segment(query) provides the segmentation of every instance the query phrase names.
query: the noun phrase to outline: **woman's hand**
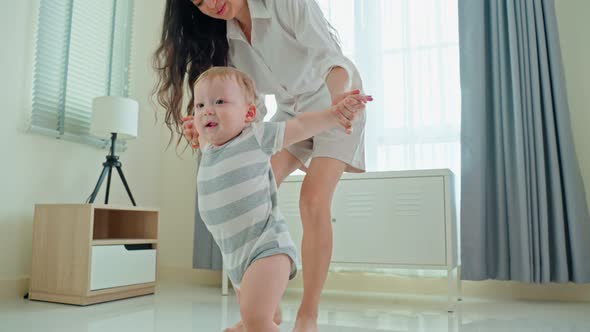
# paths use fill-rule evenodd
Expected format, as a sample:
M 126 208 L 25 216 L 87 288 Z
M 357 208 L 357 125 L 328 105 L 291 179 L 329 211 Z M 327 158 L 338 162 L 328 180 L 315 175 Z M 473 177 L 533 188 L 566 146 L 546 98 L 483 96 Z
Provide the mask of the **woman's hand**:
M 334 103 L 333 110 L 338 114 L 339 122 L 345 129 L 347 134 L 352 134 L 352 121 L 357 117 L 359 113 L 365 109 L 365 104 L 368 102 L 373 100 L 372 96 L 362 95 L 358 89 L 352 91 L 346 92 L 337 97 L 333 101 Z
M 199 135 L 195 127 L 194 126 L 194 117 L 191 115 L 183 118 L 183 122 L 182 127 L 184 136 L 191 145 L 192 149 L 197 149 L 200 147 L 199 144 Z

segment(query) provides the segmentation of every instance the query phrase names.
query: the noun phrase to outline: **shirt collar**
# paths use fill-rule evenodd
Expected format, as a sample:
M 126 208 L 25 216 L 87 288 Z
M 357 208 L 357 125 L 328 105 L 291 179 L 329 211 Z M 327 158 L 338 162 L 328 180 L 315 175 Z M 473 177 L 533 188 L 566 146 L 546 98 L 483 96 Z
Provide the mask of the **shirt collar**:
M 248 4 L 252 21 L 253 20 L 258 19 L 270 19 L 271 16 L 263 0 L 248 0 Z M 245 39 L 242 31 L 236 19 L 231 20 L 227 21 L 227 35 L 228 39 Z
M 271 18 L 270 14 L 267 9 L 265 4 L 264 1 L 260 0 L 249 0 L 248 3 L 249 8 L 251 17 L 253 19 L 269 19 Z

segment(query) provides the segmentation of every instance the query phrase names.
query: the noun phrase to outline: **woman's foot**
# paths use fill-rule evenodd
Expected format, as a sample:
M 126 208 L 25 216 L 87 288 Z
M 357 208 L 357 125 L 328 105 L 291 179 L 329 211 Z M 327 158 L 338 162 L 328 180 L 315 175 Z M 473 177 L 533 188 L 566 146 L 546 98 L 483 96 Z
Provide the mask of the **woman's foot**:
M 244 326 L 242 321 L 240 321 L 232 327 L 225 329 L 224 332 L 241 332 L 245 331 Z M 280 308 L 280 306 L 275 313 L 273 320 L 275 324 L 280 325 L 282 322 L 282 312 Z
M 293 332 L 318 332 L 317 321 L 317 319 L 307 317 L 299 316 L 298 316 L 296 320 L 295 326 Z

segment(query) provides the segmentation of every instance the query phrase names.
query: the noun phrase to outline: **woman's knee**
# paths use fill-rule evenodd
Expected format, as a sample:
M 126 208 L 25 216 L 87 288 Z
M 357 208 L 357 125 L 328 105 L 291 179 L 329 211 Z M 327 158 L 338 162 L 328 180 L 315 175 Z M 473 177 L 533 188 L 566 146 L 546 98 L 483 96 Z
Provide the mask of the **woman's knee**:
M 332 199 L 332 195 L 329 191 L 317 190 L 312 187 L 306 187 L 304 186 L 301 191 L 300 196 L 300 207 L 301 213 L 306 215 L 313 214 L 322 214 L 329 213 Z
M 271 159 L 271 165 L 278 187 L 282 182 L 283 180 L 302 165 L 300 161 L 294 156 L 285 149 L 279 153 L 274 155 Z

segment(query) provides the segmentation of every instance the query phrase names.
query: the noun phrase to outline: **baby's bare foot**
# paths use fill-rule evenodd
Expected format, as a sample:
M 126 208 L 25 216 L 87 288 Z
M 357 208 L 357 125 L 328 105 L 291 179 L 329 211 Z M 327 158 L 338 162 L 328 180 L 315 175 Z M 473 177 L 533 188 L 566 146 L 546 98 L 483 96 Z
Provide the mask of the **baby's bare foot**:
M 224 332 L 241 332 L 245 331 L 245 329 L 242 321 L 240 321 L 232 327 L 225 329 Z M 282 322 L 282 312 L 280 308 L 280 306 L 275 313 L 273 320 L 275 324 L 280 325 Z
M 224 332 L 240 332 L 245 331 L 242 321 L 240 321 L 232 327 L 225 329 Z

